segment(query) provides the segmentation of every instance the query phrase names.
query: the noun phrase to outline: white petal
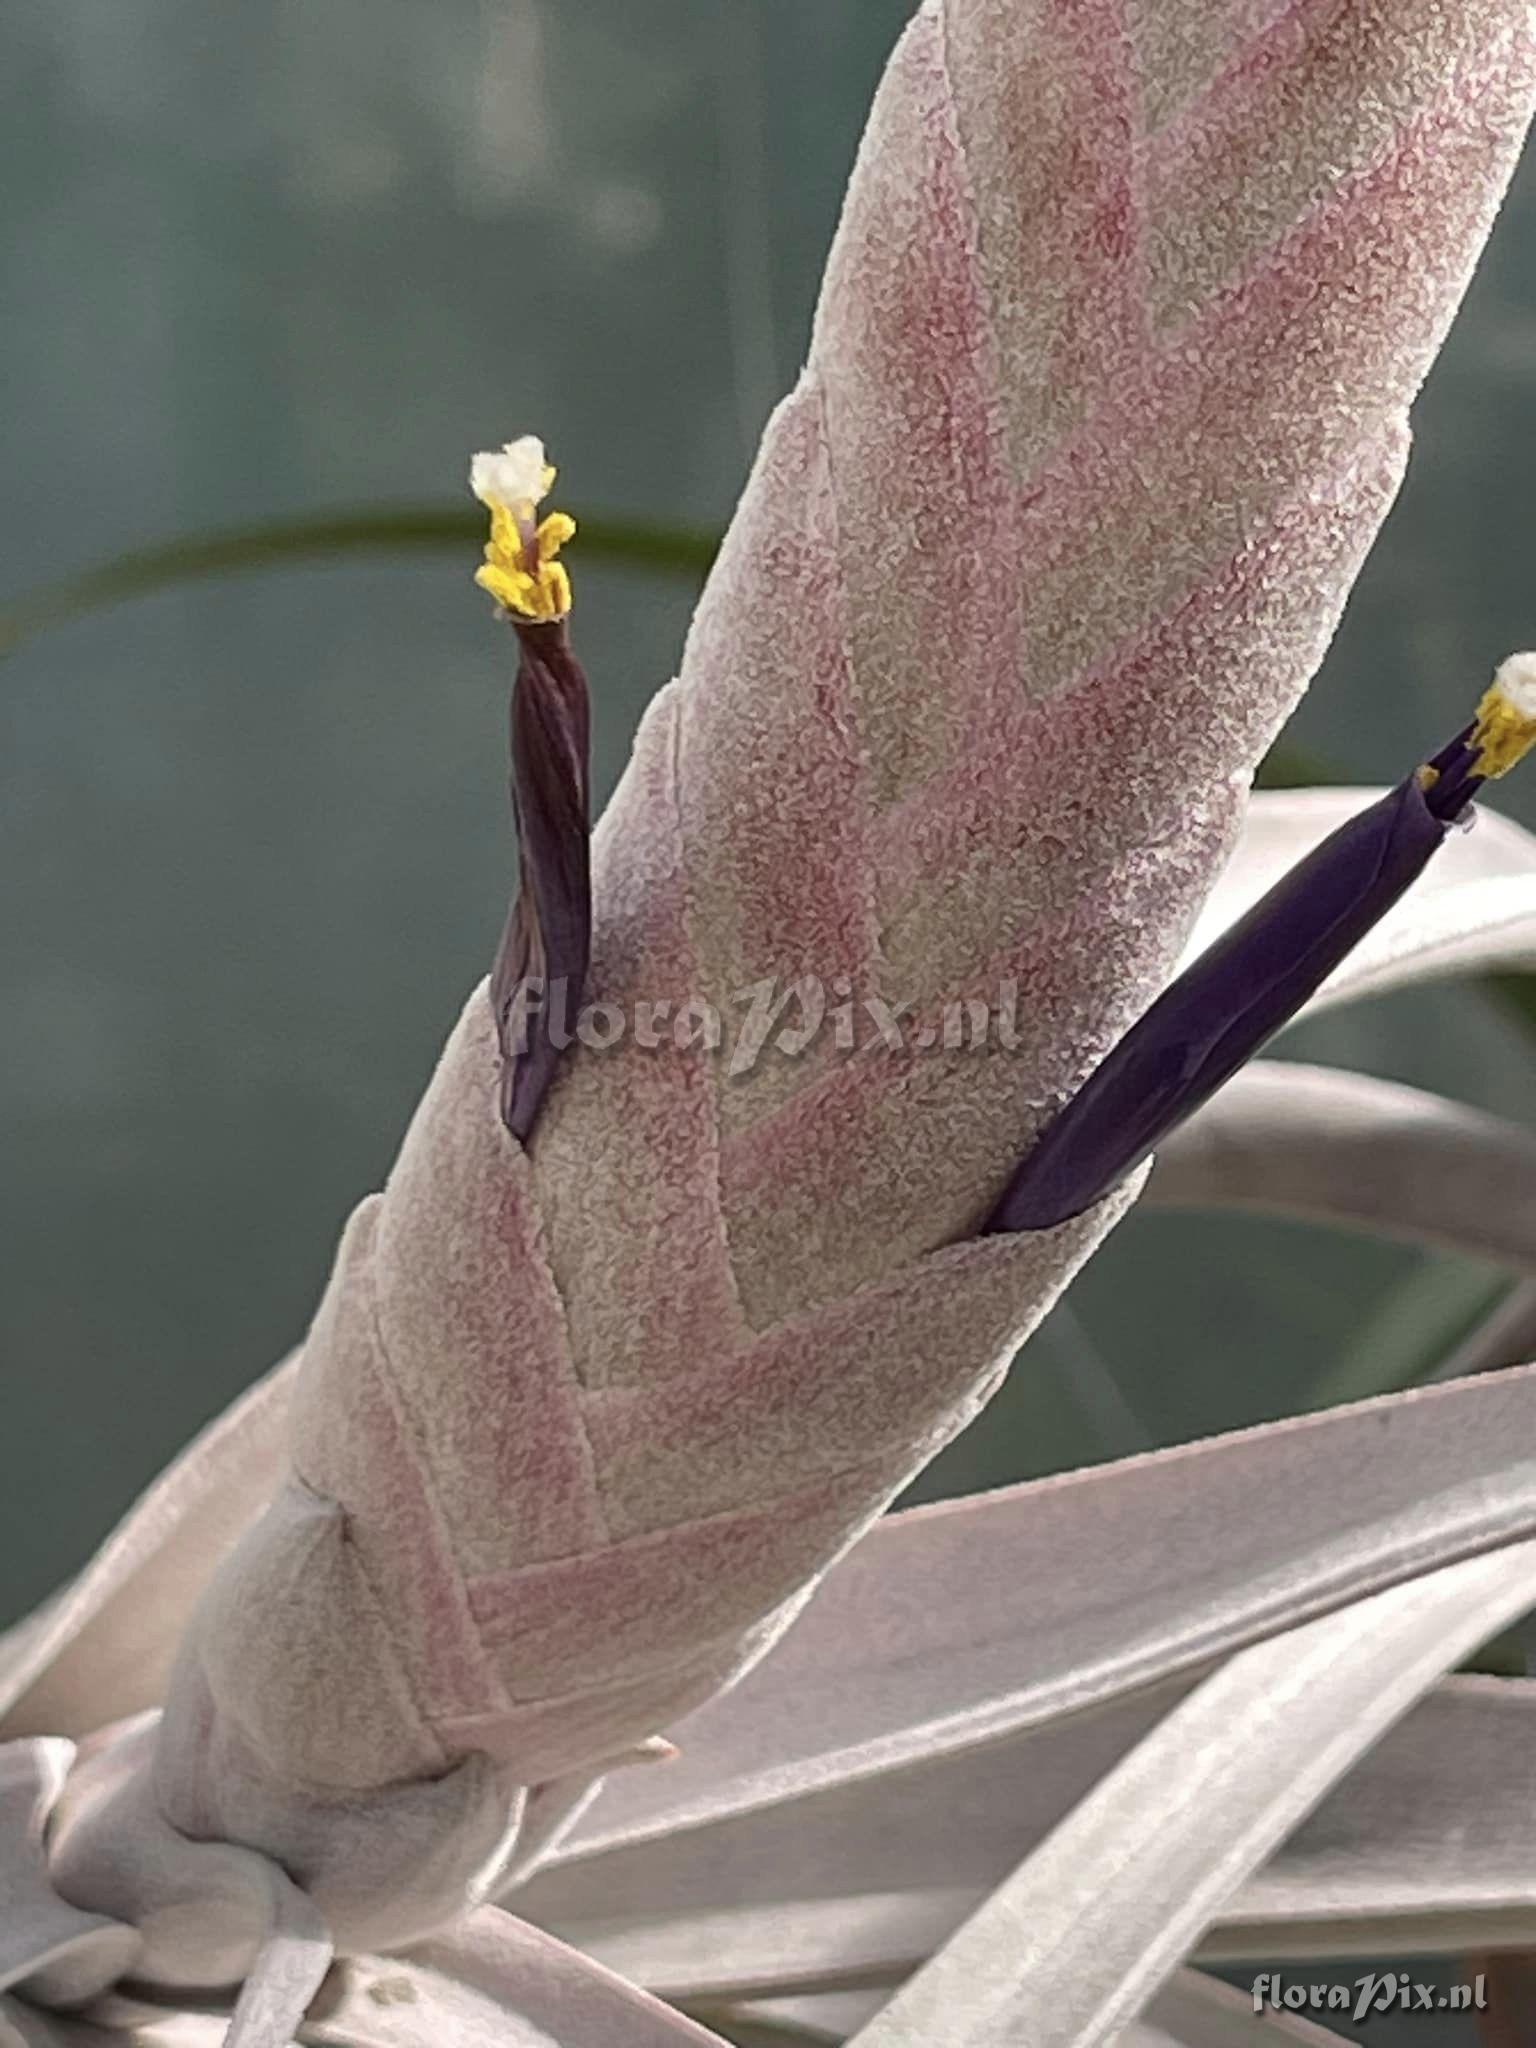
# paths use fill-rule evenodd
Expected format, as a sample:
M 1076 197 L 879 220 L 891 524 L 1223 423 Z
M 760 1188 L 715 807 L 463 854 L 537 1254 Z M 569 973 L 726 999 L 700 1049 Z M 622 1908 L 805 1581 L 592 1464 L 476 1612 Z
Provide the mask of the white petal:
M 523 504 L 537 504 L 547 495 L 545 445 L 538 437 L 526 436 L 504 446 L 501 451 L 477 453 L 472 460 L 470 478 L 472 492 L 483 503 L 511 508 Z
M 1499 666 L 1494 678 L 1494 687 L 1523 719 L 1536 720 L 1536 652 L 1525 651 L 1511 655 Z
M 1239 1074 L 1163 1144 L 1144 1199 L 1163 1207 L 1242 1208 L 1344 1225 L 1460 1252 L 1536 1272 L 1536 1137 L 1518 1125 L 1419 1090 L 1342 1070 L 1260 1061 Z

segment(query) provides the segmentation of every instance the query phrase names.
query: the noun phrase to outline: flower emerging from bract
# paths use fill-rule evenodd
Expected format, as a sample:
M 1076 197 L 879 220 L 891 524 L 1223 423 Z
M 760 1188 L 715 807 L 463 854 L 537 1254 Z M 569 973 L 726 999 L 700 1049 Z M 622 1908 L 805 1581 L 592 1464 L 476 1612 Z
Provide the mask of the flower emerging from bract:
M 1464 821 L 1483 782 L 1505 774 L 1536 742 L 1536 654 L 1513 655 L 1500 667 L 1470 726 L 1381 800 L 1337 829 L 1163 992 L 1066 1105 L 1022 1163 L 984 1228 L 990 1233 L 1047 1229 L 1086 1211 L 1113 1188 L 1286 1024 L 1422 873 L 1453 825 Z
M 571 585 L 557 553 L 576 533 L 576 522 L 561 512 L 536 522 L 536 510 L 556 478 L 541 439 L 525 435 L 496 454 L 477 453 L 470 468 L 471 489 L 492 511 L 492 538 L 475 581 L 494 595 L 517 633 L 520 653 L 510 712 L 511 796 L 519 843 L 520 878 L 492 971 L 490 991 L 500 1049 L 502 1120 L 519 1143 L 528 1139 L 560 1060 L 572 1042 L 572 1022 L 583 995 L 590 959 L 592 911 L 589 805 L 590 702 L 586 679 L 572 648 L 567 623 L 572 606 Z

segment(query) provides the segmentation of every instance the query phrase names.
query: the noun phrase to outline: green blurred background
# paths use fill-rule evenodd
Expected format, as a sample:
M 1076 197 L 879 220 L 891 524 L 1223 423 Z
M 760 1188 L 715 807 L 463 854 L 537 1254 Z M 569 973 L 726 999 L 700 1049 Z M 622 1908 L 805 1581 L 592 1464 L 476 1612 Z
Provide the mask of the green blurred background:
M 871 90 L 908 0 L 327 0 L 255 0 L 221 11 L 179 0 L 10 0 L 1 29 L 4 468 L 2 596 L 12 598 L 131 547 L 337 507 L 461 507 L 467 452 L 532 427 L 549 438 L 576 511 L 716 531 L 727 517 L 767 411 L 799 365 L 818 272 Z M 508 647 L 470 583 L 475 545 L 363 553 L 192 583 L 50 628 L 0 666 L 0 1238 L 1 1624 L 73 1567 L 169 1453 L 302 1334 L 344 1213 L 382 1175 L 462 995 L 489 962 L 512 876 L 502 757 Z M 923 1482 L 925 1490 L 993 1482 L 1229 1426 L 1418 1375 L 1496 1292 L 1497 1277 L 1456 1262 L 1275 1223 L 1143 1216 L 1124 1227 L 1043 1333 L 991 1414 Z M 1421 411 L 1412 477 L 1323 676 L 1288 737 L 1346 779 L 1389 780 L 1457 725 L 1496 658 L 1536 639 L 1529 486 L 1536 429 L 1536 163 L 1530 165 Z M 1297 1035 L 1293 1048 L 1536 1117 L 1536 1041 L 1481 991 L 1440 989 L 1358 1010 Z M 694 593 L 690 575 L 604 567 L 582 559 L 582 642 L 598 698 L 598 787 L 612 786 L 641 706 L 673 669 Z M 1500 799 L 1536 824 L 1536 776 Z

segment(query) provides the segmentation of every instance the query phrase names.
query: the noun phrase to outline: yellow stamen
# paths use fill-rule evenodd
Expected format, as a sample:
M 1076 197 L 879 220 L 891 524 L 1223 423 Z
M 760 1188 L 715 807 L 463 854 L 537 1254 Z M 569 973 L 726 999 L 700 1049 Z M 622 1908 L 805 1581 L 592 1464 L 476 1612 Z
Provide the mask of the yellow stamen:
M 567 514 L 552 513 L 539 523 L 536 509 L 552 487 L 557 471 L 545 462 L 542 443 L 530 436 L 494 454 L 476 456 L 471 471 L 471 487 L 491 513 L 491 535 L 475 580 L 512 615 L 545 624 L 565 618 L 572 607 L 570 579 L 558 558 L 561 548 L 576 535 L 576 523 Z
M 537 539 L 539 559 L 547 563 L 555 560 L 563 546 L 575 537 L 577 530 L 577 522 L 565 513 L 553 513 L 544 519 L 537 530 Z
M 1478 752 L 1477 773 L 1491 779 L 1505 775 L 1536 743 L 1536 654 L 1515 654 L 1503 663 L 1479 705 L 1470 744 Z

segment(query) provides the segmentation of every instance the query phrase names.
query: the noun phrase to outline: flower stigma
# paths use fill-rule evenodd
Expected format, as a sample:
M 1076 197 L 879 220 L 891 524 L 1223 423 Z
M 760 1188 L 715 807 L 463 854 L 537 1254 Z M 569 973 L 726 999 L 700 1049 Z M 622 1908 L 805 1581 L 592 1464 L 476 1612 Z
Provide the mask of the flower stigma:
M 559 558 L 560 550 L 576 535 L 576 521 L 557 511 L 539 520 L 537 509 L 548 495 L 558 474 L 546 459 L 544 443 L 537 436 L 526 436 L 505 445 L 499 452 L 480 452 L 472 458 L 469 487 L 491 514 L 491 535 L 475 579 L 515 620 L 539 624 L 552 624 L 567 617 L 573 604 L 570 580 Z

